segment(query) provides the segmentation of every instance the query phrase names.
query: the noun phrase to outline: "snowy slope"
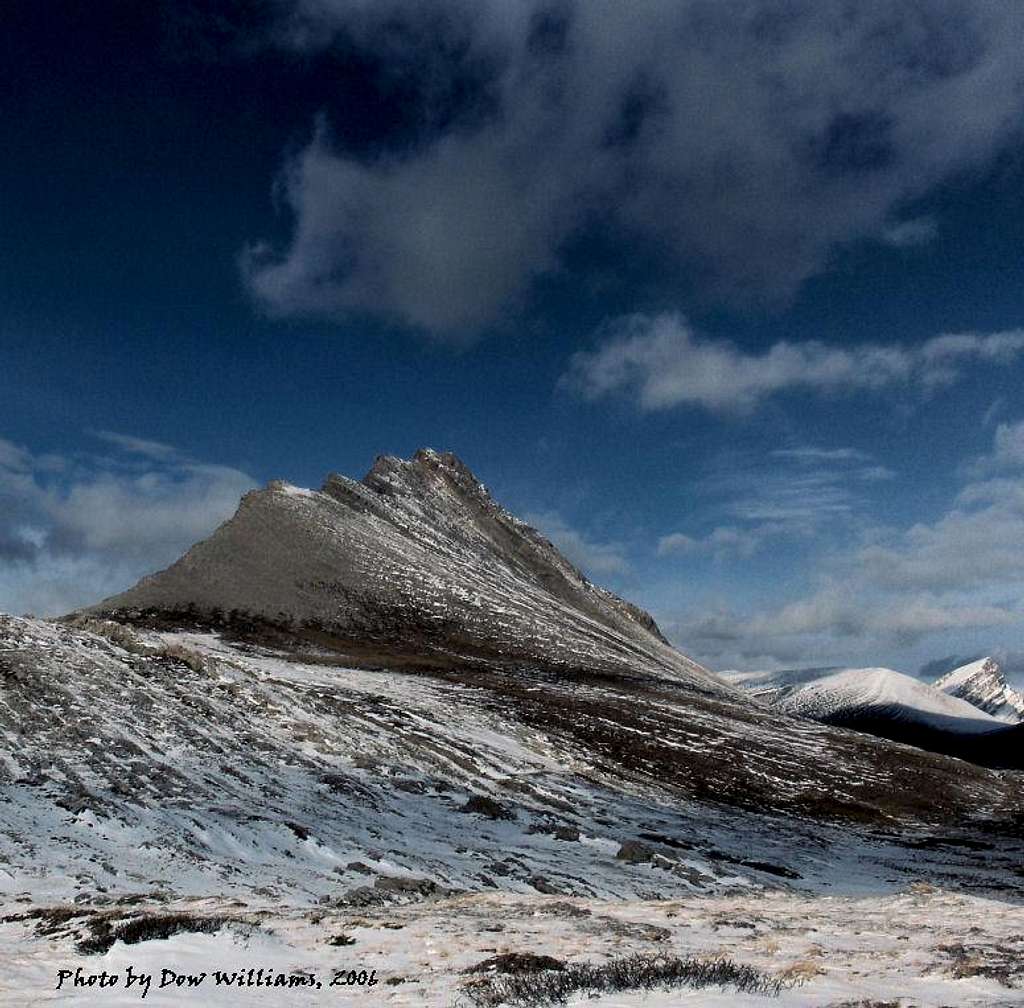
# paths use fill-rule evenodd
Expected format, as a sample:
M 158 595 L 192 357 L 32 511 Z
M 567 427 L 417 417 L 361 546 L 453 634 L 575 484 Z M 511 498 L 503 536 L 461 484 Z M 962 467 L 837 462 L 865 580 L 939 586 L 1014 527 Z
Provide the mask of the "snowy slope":
M 953 696 L 960 698 L 1001 721 L 1011 724 L 1024 723 L 1024 694 L 1012 688 L 1007 681 L 997 661 L 986 657 L 959 667 L 940 677 L 934 684 L 935 688 Z
M 891 752 L 812 722 L 766 719 L 755 705 L 702 706 L 676 688 L 573 684 L 530 673 L 472 677 L 356 669 L 292 660 L 263 648 L 227 643 L 211 635 L 128 630 L 121 625 L 92 623 L 93 630 L 0 616 L 0 787 L 4 809 L 0 834 L 0 888 L 66 899 L 84 891 L 242 892 L 258 888 L 313 898 L 366 884 L 378 875 L 428 878 L 445 889 L 547 891 L 602 896 L 684 892 L 821 874 L 801 852 L 805 817 L 878 820 L 939 818 L 1016 805 L 1018 788 L 989 771 L 942 768 L 908 750 Z M 628 841 L 646 848 L 635 857 L 616 856 Z
M 765 672 L 723 672 L 722 677 L 758 699 L 787 714 L 845 728 L 989 767 L 1024 770 L 1024 724 L 1008 724 L 964 700 L 905 674 L 884 668 L 841 669 L 822 668 Z

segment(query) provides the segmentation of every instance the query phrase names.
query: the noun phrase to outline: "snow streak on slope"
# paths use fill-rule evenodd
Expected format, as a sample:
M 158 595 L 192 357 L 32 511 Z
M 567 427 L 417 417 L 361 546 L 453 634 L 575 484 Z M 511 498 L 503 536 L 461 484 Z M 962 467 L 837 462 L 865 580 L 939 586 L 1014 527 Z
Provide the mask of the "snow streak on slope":
M 994 659 L 986 657 L 959 667 L 940 677 L 934 684 L 936 688 L 970 703 L 977 708 L 1002 721 L 1011 724 L 1024 723 L 1024 694 L 1012 688 L 1007 681 L 998 663 Z

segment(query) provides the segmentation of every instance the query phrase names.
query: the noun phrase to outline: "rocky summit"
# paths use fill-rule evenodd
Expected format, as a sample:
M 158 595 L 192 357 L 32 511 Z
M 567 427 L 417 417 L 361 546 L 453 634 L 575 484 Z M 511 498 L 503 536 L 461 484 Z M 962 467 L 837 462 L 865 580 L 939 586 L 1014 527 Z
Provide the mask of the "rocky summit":
M 361 483 L 333 473 L 316 492 L 277 481 L 244 497 L 235 516 L 169 568 L 92 608 L 92 612 L 135 621 L 179 618 L 189 613 L 200 623 L 256 624 L 322 645 L 359 662 L 451 668 L 497 668 L 533 665 L 564 672 L 606 673 L 629 679 L 650 674 L 722 693 L 722 683 L 670 646 L 647 613 L 589 582 L 547 539 L 496 504 L 486 489 L 456 456 L 423 449 L 410 460 L 381 456 Z
M 958 667 L 937 679 L 934 684 L 936 688 L 970 703 L 975 707 L 1000 720 L 1012 724 L 1024 723 L 1024 694 L 1010 686 L 998 662 L 989 656 Z

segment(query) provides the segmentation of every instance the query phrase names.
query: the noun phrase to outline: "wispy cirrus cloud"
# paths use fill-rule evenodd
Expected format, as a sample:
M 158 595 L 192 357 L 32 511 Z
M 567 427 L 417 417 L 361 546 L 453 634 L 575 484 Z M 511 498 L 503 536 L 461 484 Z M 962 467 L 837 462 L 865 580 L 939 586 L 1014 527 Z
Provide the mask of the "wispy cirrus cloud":
M 937 237 L 939 229 L 936 220 L 931 217 L 922 217 L 901 221 L 888 225 L 883 231 L 882 236 L 885 243 L 897 248 L 911 248 L 926 244 L 930 242 Z
M 779 541 L 820 537 L 827 531 L 847 528 L 862 519 L 868 503 L 865 489 L 881 481 L 895 478 L 895 473 L 878 463 L 869 452 L 850 447 L 827 448 L 813 445 L 797 445 L 771 450 L 766 457 L 755 459 L 729 456 L 717 468 L 694 486 L 698 496 L 711 503 L 697 510 L 731 521 L 716 524 L 708 531 L 697 531 L 692 525 L 660 536 L 654 551 L 659 558 L 712 556 L 717 559 L 748 558 Z
M 955 382 L 969 364 L 1007 363 L 1024 353 L 1024 330 L 941 335 L 916 346 L 869 344 L 834 346 L 820 341 L 779 342 L 762 352 L 748 352 L 727 341 L 702 337 L 676 312 L 653 315 L 635 314 L 611 321 L 601 330 L 599 347 L 575 354 L 562 384 L 586 399 L 594 400 L 617 394 L 629 396 L 644 412 L 687 406 L 720 412 L 746 412 L 754 409 L 767 397 L 789 391 L 835 394 L 878 391 L 906 386 L 930 389 Z
M 994 433 L 992 451 L 965 469 L 968 476 L 940 518 L 902 528 L 866 528 L 863 541 L 826 559 L 818 575 L 819 584 L 809 594 L 780 606 L 744 614 L 723 606 L 679 616 L 674 626 L 675 638 L 706 660 L 721 667 L 750 660 L 798 661 L 843 660 L 840 656 L 860 651 L 877 652 L 886 646 L 905 646 L 953 631 L 986 632 L 1024 627 L 1024 422 L 1000 424 Z

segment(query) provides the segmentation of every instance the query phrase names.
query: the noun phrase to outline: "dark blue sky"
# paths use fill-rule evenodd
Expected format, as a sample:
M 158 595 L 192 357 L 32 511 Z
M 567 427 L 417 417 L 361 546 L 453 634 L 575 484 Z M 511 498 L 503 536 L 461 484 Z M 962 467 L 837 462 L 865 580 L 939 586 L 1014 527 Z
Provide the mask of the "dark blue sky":
M 867 6 L 848 19 L 834 3 L 645 0 L 629 18 L 615 3 L 269 0 L 265 3 L 15 4 L 5 12 L 0 130 L 0 509 L 0 608 L 55 611 L 85 602 L 165 563 L 230 512 L 239 491 L 274 477 L 317 486 L 329 469 L 360 475 L 380 452 L 407 455 L 424 444 L 459 453 L 506 505 L 540 525 L 598 580 L 649 606 L 685 650 L 714 665 L 880 662 L 911 670 L 928 658 L 1024 646 L 1024 159 L 1024 60 L 1018 44 L 1024 13 L 952 0 Z

